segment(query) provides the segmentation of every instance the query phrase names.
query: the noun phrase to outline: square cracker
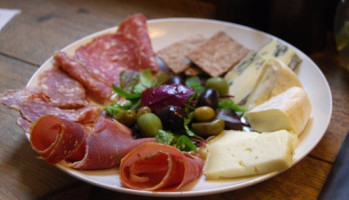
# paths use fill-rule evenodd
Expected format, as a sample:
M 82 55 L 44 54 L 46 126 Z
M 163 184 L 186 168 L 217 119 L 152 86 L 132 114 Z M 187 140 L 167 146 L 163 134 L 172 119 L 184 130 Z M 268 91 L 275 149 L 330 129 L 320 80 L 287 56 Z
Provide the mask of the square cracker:
M 179 41 L 165 48 L 160 50 L 157 54 L 157 56 L 161 58 L 171 70 L 175 73 L 180 73 L 184 71 L 190 67 L 191 62 L 186 56 L 187 54 L 198 47 L 203 44 L 206 40 L 203 36 L 199 35 L 193 37 Z
M 229 70 L 241 60 L 249 51 L 248 49 L 238 42 L 233 39 L 224 32 L 220 31 L 207 40 L 207 41 L 196 49 L 192 51 L 188 54 L 189 59 L 195 63 L 199 67 L 212 76 L 219 76 L 223 74 Z

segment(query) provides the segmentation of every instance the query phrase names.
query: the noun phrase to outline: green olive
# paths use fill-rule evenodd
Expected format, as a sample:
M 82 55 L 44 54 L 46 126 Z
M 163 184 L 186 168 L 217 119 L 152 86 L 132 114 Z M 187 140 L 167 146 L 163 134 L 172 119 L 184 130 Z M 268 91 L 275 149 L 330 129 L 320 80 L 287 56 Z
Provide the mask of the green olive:
M 152 113 L 148 113 L 141 115 L 137 120 L 137 124 L 140 130 L 141 135 L 144 137 L 154 137 L 158 131 L 158 130 L 162 129 L 162 125 L 161 121 L 159 117 Z
M 205 121 L 209 121 L 213 119 L 215 116 L 215 112 L 211 107 L 207 106 L 203 106 L 196 108 L 194 111 L 194 116 L 196 120 L 201 122 Z
M 142 115 L 147 113 L 151 113 L 151 109 L 147 106 L 142 106 L 144 107 L 140 107 L 137 112 L 137 119 Z
M 223 120 L 219 119 L 215 119 L 215 120 L 208 122 L 203 122 L 193 123 L 191 126 L 192 131 L 193 131 L 197 134 L 203 136 L 208 136 L 217 135 L 223 131 L 225 126 L 225 124 Z
M 136 121 L 136 114 L 134 110 L 126 110 L 119 114 L 116 118 L 116 120 L 123 124 L 127 126 L 129 126 L 133 125 Z
M 211 88 L 216 89 L 219 93 L 220 95 L 224 95 L 228 93 L 229 87 L 228 83 L 227 82 L 224 78 L 218 77 L 211 77 L 206 81 L 205 85 L 207 88 Z

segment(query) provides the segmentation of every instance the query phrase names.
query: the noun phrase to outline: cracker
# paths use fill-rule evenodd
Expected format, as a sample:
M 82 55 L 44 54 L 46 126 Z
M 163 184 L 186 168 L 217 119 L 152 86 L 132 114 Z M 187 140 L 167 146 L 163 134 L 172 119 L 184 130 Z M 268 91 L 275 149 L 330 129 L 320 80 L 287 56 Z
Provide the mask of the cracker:
M 203 36 L 199 35 L 193 37 L 179 41 L 165 48 L 160 50 L 157 54 L 166 64 L 174 73 L 180 73 L 186 70 L 186 69 L 190 67 L 191 62 L 186 56 L 187 54 L 198 47 L 203 44 L 206 40 Z
M 193 62 L 199 67 L 212 76 L 219 76 L 223 74 L 229 70 L 241 60 L 249 51 L 249 50 L 241 44 L 233 39 L 224 32 L 220 31 L 207 40 L 206 42 L 196 49 L 192 51 L 187 55 L 189 59 Z

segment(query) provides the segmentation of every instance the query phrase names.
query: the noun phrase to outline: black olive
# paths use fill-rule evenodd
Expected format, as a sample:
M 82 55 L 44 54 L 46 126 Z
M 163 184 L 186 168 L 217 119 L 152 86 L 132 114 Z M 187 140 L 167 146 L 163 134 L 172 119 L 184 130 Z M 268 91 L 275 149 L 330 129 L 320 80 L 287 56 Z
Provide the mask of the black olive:
M 243 126 L 247 125 L 245 124 L 241 121 L 241 117 L 233 110 L 231 109 L 227 109 L 225 110 L 220 110 L 217 115 L 216 118 L 223 120 L 224 120 L 225 124 L 225 128 L 229 130 L 231 129 L 234 130 L 243 130 Z
M 214 108 L 212 109 L 216 109 L 218 104 L 219 94 L 216 89 L 211 88 L 209 88 L 205 90 L 200 94 L 198 101 L 198 106 L 208 106 Z
M 161 120 L 164 128 L 169 130 L 173 130 L 175 131 L 184 129 L 183 125 L 184 123 L 184 119 L 186 116 L 186 114 L 184 110 L 180 107 L 172 105 L 167 105 L 169 106 L 166 106 L 157 111 L 156 115 L 157 114 Z
M 181 77 L 177 75 L 173 75 L 173 77 L 172 75 L 166 83 L 167 84 L 183 84 L 184 83 L 182 78 Z

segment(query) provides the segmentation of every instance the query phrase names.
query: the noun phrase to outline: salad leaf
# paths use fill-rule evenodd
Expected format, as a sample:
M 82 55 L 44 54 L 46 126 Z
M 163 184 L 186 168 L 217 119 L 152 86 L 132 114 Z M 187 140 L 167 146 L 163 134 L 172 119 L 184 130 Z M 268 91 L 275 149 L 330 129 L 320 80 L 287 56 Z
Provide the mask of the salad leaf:
M 121 88 L 116 86 L 116 85 L 113 84 L 112 87 L 115 93 L 119 94 L 119 95 L 124 97 L 129 100 L 130 99 L 136 99 L 141 97 L 141 94 L 139 93 L 131 93 L 126 91 Z
M 139 80 L 138 84 L 134 86 L 133 92 L 137 93 L 141 93 L 146 89 L 152 87 L 154 85 L 153 78 L 151 71 L 148 69 L 144 70 L 142 70 L 139 75 Z
M 131 108 L 132 104 L 132 102 L 127 100 L 121 103 L 115 102 L 104 108 L 104 109 L 108 114 L 114 118 L 117 118 L 120 114 L 126 110 Z
M 171 132 L 163 130 L 159 130 L 155 136 L 156 140 L 160 143 L 169 145 L 172 144 L 173 141 L 175 137 Z
M 177 140 L 177 142 L 176 147 L 182 151 L 187 151 L 187 152 L 195 150 L 197 148 L 187 136 L 184 135 L 180 136 Z
M 188 117 L 184 119 L 184 127 L 187 134 L 187 135 L 193 137 L 197 135 L 192 131 L 190 130 L 189 126 L 188 126 L 193 119 L 194 117 L 194 112 L 190 112 L 188 115 Z
M 120 88 L 121 88 L 125 91 L 132 93 L 135 86 L 136 85 L 139 83 L 139 76 L 140 76 L 138 71 L 129 70 L 125 70 L 120 73 Z
M 193 89 L 197 92 L 200 93 L 205 90 L 205 87 L 201 85 L 201 82 L 198 76 L 192 76 L 194 77 L 190 77 L 185 80 L 185 82 L 186 86 L 187 86 Z
M 237 112 L 241 112 L 244 113 L 248 110 L 246 109 L 241 107 L 234 103 L 231 99 L 225 98 L 220 98 L 218 101 L 218 108 L 226 110 L 224 109 L 231 109 Z

